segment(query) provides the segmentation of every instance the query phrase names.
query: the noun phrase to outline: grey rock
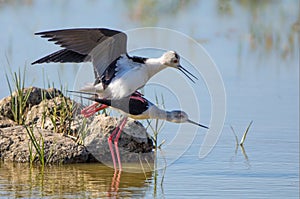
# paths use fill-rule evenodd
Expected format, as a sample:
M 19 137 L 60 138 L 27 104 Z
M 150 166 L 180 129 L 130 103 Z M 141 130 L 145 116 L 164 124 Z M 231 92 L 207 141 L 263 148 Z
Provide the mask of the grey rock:
M 154 158 L 153 148 L 153 144 L 152 140 L 148 136 L 146 130 L 140 123 L 133 120 L 129 119 L 121 133 L 120 138 L 118 143 L 118 147 L 120 154 L 122 163 L 126 163 L 143 161 L 153 162 Z M 111 164 L 112 161 L 108 143 L 108 139 L 111 134 L 115 129 L 118 122 L 116 118 L 111 117 L 102 115 L 97 115 L 94 119 L 88 128 L 83 140 L 84 140 L 84 146 L 86 146 L 88 151 L 92 153 L 94 157 L 102 163 Z M 113 144 L 113 148 L 115 147 Z
M 25 88 L 23 91 L 23 95 L 26 95 L 26 93 L 30 92 L 26 105 L 27 109 L 29 109 L 33 106 L 38 104 L 44 99 L 48 100 L 63 94 L 59 90 L 54 88 L 44 89 L 39 88 L 35 87 L 31 87 L 29 88 Z M 0 100 L 0 115 L 2 115 L 8 118 L 13 120 L 13 114 L 11 110 L 11 105 L 12 97 L 16 97 L 17 96 L 17 92 L 13 92 L 12 95 L 7 97 Z
M 53 164 L 57 163 L 73 163 L 94 162 L 96 161 L 90 153 L 86 149 L 84 146 L 76 144 L 72 139 L 64 136 L 60 134 L 54 133 L 48 130 L 34 128 L 33 132 L 37 140 L 40 141 L 42 137 L 44 141 L 45 162 L 47 160 L 48 162 Z M 19 126 L 14 126 L 12 127 L 4 128 L 0 129 L 0 158 L 2 161 L 19 162 L 25 163 L 30 161 L 30 157 L 29 146 L 31 145 L 33 151 L 33 155 L 37 153 L 31 142 L 25 127 Z M 37 155 L 34 161 L 35 162 L 39 161 Z
M 60 95 L 50 99 L 41 101 L 39 104 L 33 106 L 28 112 L 26 116 L 25 124 L 28 125 L 35 124 L 36 127 L 44 129 L 55 130 L 54 128 L 65 130 L 70 130 L 70 126 L 76 115 L 81 114 L 79 109 L 80 105 L 74 101 L 64 96 Z M 56 130 L 57 133 L 60 130 Z
M 4 128 L 14 126 L 17 124 L 12 120 L 4 116 L 0 115 L 0 128 Z

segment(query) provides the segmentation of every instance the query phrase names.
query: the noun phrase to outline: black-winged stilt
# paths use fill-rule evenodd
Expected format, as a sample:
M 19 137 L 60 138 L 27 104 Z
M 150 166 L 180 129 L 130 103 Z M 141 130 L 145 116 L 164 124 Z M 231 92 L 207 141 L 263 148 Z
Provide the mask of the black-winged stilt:
M 123 118 L 120 123 L 111 134 L 108 139 L 109 146 L 111 153 L 115 170 L 116 168 L 116 162 L 114 153 L 112 145 L 112 141 L 115 136 L 114 143 L 117 156 L 119 170 L 123 169 L 122 168 L 118 146 L 118 141 L 120 137 L 122 131 L 127 121 L 128 117 L 135 119 L 158 119 L 165 120 L 170 122 L 179 123 L 185 123 L 185 122 L 189 123 L 208 129 L 208 127 L 193 121 L 189 119 L 188 115 L 183 111 L 178 110 L 170 111 L 166 111 L 159 108 L 155 105 L 149 101 L 140 94 L 136 92 L 130 96 L 125 98 L 112 100 L 110 99 L 103 99 L 96 97 L 98 96 L 92 97 L 82 97 L 90 100 L 97 102 L 99 107 L 97 109 L 93 108 L 89 109 L 85 109 L 81 112 L 85 117 L 89 117 L 98 111 L 110 107 L 115 108 L 123 114 Z M 91 93 L 86 93 L 74 91 L 70 91 L 72 92 L 85 94 L 89 94 Z
M 75 63 L 91 61 L 93 65 L 96 81 L 87 85 L 81 89 L 81 91 L 97 93 L 100 98 L 119 99 L 129 96 L 137 90 L 145 85 L 150 78 L 160 71 L 168 67 L 175 68 L 179 70 L 193 82 L 195 81 L 191 78 L 197 79 L 198 78 L 180 65 L 180 56 L 174 51 L 165 52 L 160 58 L 148 58 L 133 56 L 129 56 L 127 52 L 127 35 L 123 32 L 102 28 L 82 28 L 78 29 L 69 29 L 49 31 L 34 33 L 48 39 L 48 41 L 52 41 L 63 48 L 32 63 L 32 64 L 36 64 L 54 62 L 77 62 Z

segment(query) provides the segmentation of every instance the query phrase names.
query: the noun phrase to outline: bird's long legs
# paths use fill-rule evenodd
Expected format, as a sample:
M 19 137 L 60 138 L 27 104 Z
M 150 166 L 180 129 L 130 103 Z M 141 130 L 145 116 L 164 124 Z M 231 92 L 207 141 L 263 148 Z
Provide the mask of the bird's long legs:
M 117 134 L 115 139 L 114 142 L 116 152 L 118 161 L 119 169 L 121 172 L 122 168 L 120 157 L 118 145 L 118 142 L 122 131 L 127 121 L 127 117 L 125 117 L 122 122 L 120 126 L 118 134 Z
M 100 104 L 96 102 L 91 105 L 81 110 L 81 114 L 85 117 L 87 118 L 91 116 L 97 112 L 104 109 L 108 107 L 108 106 L 104 104 Z
M 115 137 L 114 141 L 115 149 L 117 155 L 117 159 L 120 172 L 122 169 L 121 161 L 119 151 L 118 145 L 118 141 L 120 137 L 122 131 L 127 121 L 127 117 L 124 117 L 121 122 L 120 125 L 118 125 L 109 137 L 108 140 L 109 147 L 111 154 L 114 167 L 115 171 L 117 168 L 116 161 L 114 152 L 112 144 L 112 139 Z M 89 117 L 96 113 L 97 112 L 104 109 L 108 107 L 107 105 L 103 104 L 102 103 L 99 107 L 99 103 L 96 102 L 89 106 L 83 109 L 80 113 L 84 115 L 84 117 Z M 116 138 L 115 136 L 116 134 Z
M 118 141 L 120 137 L 122 131 L 127 121 L 127 117 L 126 117 L 121 121 L 120 125 L 118 125 L 109 137 L 108 140 L 108 142 L 111 154 L 113 163 L 115 170 L 117 169 L 116 163 L 115 156 L 112 145 L 112 140 L 115 135 L 116 135 L 115 140 L 114 138 L 114 143 L 117 156 L 118 163 L 119 169 L 121 172 L 122 168 L 120 157 L 118 146 Z
M 104 104 L 100 104 L 96 102 L 91 105 L 81 110 L 81 114 L 85 117 L 87 118 L 90 117 L 97 112 L 104 109 L 108 107 L 109 106 Z M 129 97 L 132 99 L 139 100 L 144 103 L 146 101 L 143 97 L 143 94 L 139 93 L 141 92 L 136 91 Z
M 110 136 L 109 135 L 108 141 L 109 147 L 111 154 L 112 159 L 114 168 L 116 171 L 117 165 L 116 167 L 116 162 L 114 152 L 112 145 L 112 138 L 114 134 L 116 134 L 117 129 L 118 131 L 118 127 L 116 127 L 116 128 Z

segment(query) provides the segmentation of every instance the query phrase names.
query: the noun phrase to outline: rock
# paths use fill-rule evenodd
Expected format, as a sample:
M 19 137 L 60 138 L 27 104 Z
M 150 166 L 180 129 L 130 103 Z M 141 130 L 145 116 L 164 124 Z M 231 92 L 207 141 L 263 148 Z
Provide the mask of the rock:
M 96 162 L 92 155 L 88 152 L 84 146 L 76 144 L 71 138 L 66 137 L 61 134 L 54 133 L 48 130 L 44 130 L 36 128 L 35 127 L 33 131 L 37 140 L 40 141 L 42 136 L 44 140 L 45 162 L 46 160 L 50 163 L 77 163 L 92 162 Z M 21 162 L 25 163 L 30 161 L 30 157 L 29 148 L 31 142 L 28 134 L 25 127 L 19 126 L 11 127 L 0 129 L 0 159 L 4 161 Z M 36 154 L 35 148 L 31 145 L 34 154 Z M 34 161 L 37 162 L 38 158 L 36 157 Z
M 80 109 L 81 105 L 65 96 L 58 89 L 43 89 L 32 87 L 23 90 L 23 94 L 30 92 L 24 113 L 24 124 L 33 128 L 34 134 L 38 140 L 44 139 L 45 160 L 49 163 L 63 163 L 94 162 L 98 161 L 112 165 L 112 160 L 107 140 L 117 124 L 117 119 L 112 117 L 101 115 L 89 118 L 84 118 L 80 113 Z M 26 128 L 13 121 L 13 115 L 11 109 L 12 97 L 17 97 L 16 91 L 13 95 L 5 98 L 0 101 L 0 160 L 16 162 L 29 162 L 29 146 L 33 146 L 29 138 Z M 129 119 L 122 132 L 119 141 L 118 147 L 120 152 L 122 163 L 137 162 L 135 163 L 145 162 L 148 164 L 154 161 L 153 143 L 145 129 L 140 123 Z M 70 138 L 72 135 L 76 140 Z M 36 157 L 35 162 L 39 162 Z
M 13 126 L 17 125 L 15 124 L 17 123 L 12 120 L 4 116 L 0 115 L 0 128 L 4 128 Z
M 81 105 L 66 97 L 62 96 L 58 96 L 51 99 L 42 101 L 38 104 L 33 106 L 28 112 L 26 116 L 25 124 L 28 125 L 35 124 L 36 128 L 47 129 L 52 130 L 59 133 L 70 133 L 71 128 L 71 124 L 75 117 L 80 114 L 79 106 Z
M 122 132 L 119 140 L 118 147 L 120 154 L 122 163 L 141 162 L 153 162 L 154 158 L 153 148 L 153 141 L 149 138 L 145 128 L 140 123 L 133 120 L 129 119 L 124 128 Z M 95 158 L 101 162 L 107 164 L 112 164 L 111 154 L 109 148 L 108 142 L 108 138 L 115 129 L 115 126 L 117 126 L 117 120 L 111 117 L 102 115 L 97 115 L 89 126 L 84 137 L 84 146 L 86 146 L 88 151 L 92 153 Z
M 28 99 L 26 103 L 26 108 L 29 109 L 33 106 L 38 104 L 44 99 L 46 100 L 51 99 L 60 95 L 62 95 L 61 91 L 58 90 L 54 88 L 44 89 L 39 88 L 35 87 L 31 87 L 29 88 L 25 88 L 22 93 L 24 95 L 26 95 L 29 91 L 30 93 Z M 0 115 L 4 116 L 12 120 L 14 119 L 13 114 L 11 109 L 11 105 L 12 97 L 16 97 L 18 93 L 17 92 L 13 92 L 12 96 L 9 96 L 0 100 Z

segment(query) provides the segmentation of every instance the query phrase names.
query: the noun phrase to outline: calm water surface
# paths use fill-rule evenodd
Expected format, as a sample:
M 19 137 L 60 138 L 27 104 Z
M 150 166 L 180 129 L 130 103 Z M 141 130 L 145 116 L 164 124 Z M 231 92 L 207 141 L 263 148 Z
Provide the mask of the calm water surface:
M 42 39 L 32 36 L 36 31 L 68 27 L 109 27 L 124 30 L 146 26 L 156 26 L 174 29 L 190 36 L 202 44 L 217 65 L 224 82 L 227 98 L 227 109 L 225 125 L 218 141 L 209 155 L 200 160 L 198 156 L 205 133 L 204 129 L 199 129 L 190 146 L 185 150 L 186 143 L 178 143 L 176 147 L 171 147 L 171 142 L 178 125 L 165 123 L 158 142 L 166 141 L 158 155 L 158 165 L 162 166 L 167 161 L 166 170 L 160 170 L 147 173 L 116 173 L 111 169 L 100 164 L 82 164 L 31 168 L 26 164 L 16 164 L 0 163 L 0 198 L 36 198 L 40 197 L 51 198 L 113 198 L 118 197 L 155 198 L 179 198 L 185 196 L 197 198 L 201 196 L 207 198 L 299 198 L 299 24 L 299 1 L 226 1 L 220 0 L 207 2 L 199 1 L 191 1 L 183 3 L 175 1 L 160 4 L 150 1 L 139 2 L 131 1 L 89 1 L 78 3 L 67 1 L 0 1 L 0 25 L 4 28 L 0 33 L 0 53 L 1 77 L 0 98 L 10 95 L 6 84 L 4 69 L 8 70 L 8 65 L 15 71 L 42 56 L 58 48 Z M 45 86 L 47 81 L 56 82 L 56 87 L 61 82 L 71 89 L 79 67 L 74 64 L 49 64 L 49 66 L 27 66 L 27 85 Z M 201 91 L 206 85 L 200 79 L 198 83 L 201 92 L 201 123 L 210 124 L 210 106 L 209 93 Z M 243 148 L 237 147 L 231 125 L 240 140 L 251 119 L 253 122 Z M 166 97 L 165 102 L 167 109 L 178 109 L 178 100 Z M 186 104 L 184 108 L 194 118 L 192 111 L 194 104 Z M 159 78 L 172 72 L 165 70 Z

